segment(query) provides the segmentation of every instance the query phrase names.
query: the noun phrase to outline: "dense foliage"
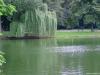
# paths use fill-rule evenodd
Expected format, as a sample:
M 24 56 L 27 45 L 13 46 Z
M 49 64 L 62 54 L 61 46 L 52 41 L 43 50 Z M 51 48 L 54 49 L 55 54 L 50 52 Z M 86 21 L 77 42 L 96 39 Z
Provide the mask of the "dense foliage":
M 8 16 L 6 15 L 12 15 L 14 11 L 15 12 L 16 11 L 15 6 L 11 5 L 12 4 L 7 4 L 7 5 L 2 1 L 4 0 L 0 0 L 0 16 L 4 15 Z
M 80 22 L 79 25 L 80 26 L 84 25 L 83 26 L 83 28 L 85 24 L 87 24 L 92 25 L 90 26 L 92 30 L 96 25 L 95 24 L 100 22 L 99 16 L 100 14 L 99 15 L 100 11 L 100 6 L 97 0 L 72 0 L 72 2 L 70 4 L 71 8 L 70 8 L 72 16 L 75 16 L 79 22 L 81 21 L 81 24 Z M 82 23 L 82 21 L 83 21 L 83 22 Z
M 92 28 L 90 29 L 96 28 L 100 28 L 100 2 L 99 0 L 3 0 L 7 3 L 5 4 L 14 4 L 12 5 L 16 6 L 17 11 L 18 11 L 15 15 L 14 13 L 13 20 L 23 21 L 22 17 L 20 17 L 28 11 L 30 11 L 34 9 L 38 9 L 38 7 L 41 11 L 43 8 L 41 7 L 43 7 L 47 10 L 52 11 L 56 11 L 57 15 L 58 24 L 58 28 L 60 26 L 62 26 L 68 29 L 79 28 Z M 48 5 L 45 5 L 46 4 Z
M 12 18 L 13 18 L 12 22 L 10 26 L 10 30 L 11 28 L 9 36 L 16 37 L 32 36 L 41 37 L 41 36 L 44 37 L 42 36 L 50 37 L 55 35 L 55 31 L 57 28 L 57 20 L 55 11 L 51 10 L 53 11 L 48 11 L 48 5 L 41 0 L 5 0 L 6 3 L 11 3 L 16 6 L 17 11 L 18 12 L 14 14 Z
M 83 27 L 89 28 L 87 27 L 91 28 L 91 23 L 96 23 L 97 26 L 95 27 L 98 27 L 100 23 L 100 1 L 98 0 L 44 0 L 44 2 L 47 2 L 49 6 L 50 9 L 52 9 L 56 10 L 58 19 L 58 25 L 62 26 L 61 25 L 66 27 L 67 29 L 72 28 L 78 28 L 80 24 L 81 23 L 85 23 L 83 25 L 85 26 Z M 84 22 L 79 22 L 82 21 Z
M 2 16 L 5 15 L 3 16 L 13 15 L 13 12 L 16 12 L 16 10 L 15 6 L 14 6 L 10 4 L 5 4 L 3 0 L 0 0 L 0 32 L 1 30 L 1 25 L 2 21 L 1 20 L 1 16 Z
M 49 10 L 55 10 L 57 14 L 58 24 L 60 25 L 64 25 L 64 23 L 63 22 L 66 17 L 65 12 L 67 14 L 65 7 L 68 6 L 67 5 L 66 3 L 66 6 L 65 5 L 66 2 L 63 0 L 43 0 L 44 2 L 48 4 L 49 8 Z

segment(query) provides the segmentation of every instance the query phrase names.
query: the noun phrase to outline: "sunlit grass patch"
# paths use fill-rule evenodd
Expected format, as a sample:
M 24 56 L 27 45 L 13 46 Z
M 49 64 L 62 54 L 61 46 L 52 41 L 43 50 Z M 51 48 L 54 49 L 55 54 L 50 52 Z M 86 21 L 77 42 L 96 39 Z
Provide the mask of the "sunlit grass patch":
M 0 33 L 0 35 L 1 37 L 2 33 Z
M 56 33 L 56 38 L 93 38 L 97 37 L 95 38 L 100 38 L 100 32 L 94 31 L 96 32 L 86 31 L 78 31 L 80 32 L 76 31 L 59 31 L 59 29 Z

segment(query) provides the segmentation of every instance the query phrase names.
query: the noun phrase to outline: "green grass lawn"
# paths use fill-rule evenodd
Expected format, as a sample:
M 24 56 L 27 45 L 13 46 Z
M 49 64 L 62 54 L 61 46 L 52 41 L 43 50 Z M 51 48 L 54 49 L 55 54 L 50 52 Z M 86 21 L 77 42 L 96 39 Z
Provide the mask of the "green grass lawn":
M 56 34 L 56 38 L 100 38 L 100 31 L 90 32 L 92 31 L 78 31 L 80 32 L 76 31 L 62 31 L 64 30 L 60 31 L 58 30 Z

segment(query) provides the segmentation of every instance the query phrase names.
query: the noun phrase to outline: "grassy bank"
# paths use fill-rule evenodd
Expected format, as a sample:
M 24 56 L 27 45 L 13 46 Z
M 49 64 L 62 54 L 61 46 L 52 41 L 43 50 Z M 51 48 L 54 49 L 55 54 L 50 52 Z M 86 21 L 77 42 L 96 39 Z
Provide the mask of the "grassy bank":
M 76 30 L 58 30 L 56 33 L 56 38 L 58 39 L 62 39 L 66 38 L 64 39 L 68 38 L 66 39 L 73 38 L 100 38 L 100 30 L 93 32 L 92 32 L 89 30 L 80 31 Z M 2 36 L 2 33 L 0 33 L 0 36 Z
M 60 38 L 58 39 L 63 38 L 100 38 L 100 31 L 98 31 L 92 32 L 87 30 L 81 31 L 74 31 L 76 30 L 72 31 L 68 30 L 69 31 L 65 30 L 67 31 L 63 30 L 58 30 L 56 34 L 56 38 Z

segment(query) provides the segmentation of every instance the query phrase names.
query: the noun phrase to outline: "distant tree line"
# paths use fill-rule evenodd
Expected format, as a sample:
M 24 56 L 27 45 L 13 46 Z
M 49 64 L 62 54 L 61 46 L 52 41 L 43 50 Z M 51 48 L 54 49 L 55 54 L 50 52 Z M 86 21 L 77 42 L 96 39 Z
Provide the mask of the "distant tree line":
M 58 18 L 58 29 L 82 29 L 87 28 L 88 30 L 88 28 L 92 30 L 92 32 L 94 28 L 100 29 L 100 0 L 44 0 L 44 2 L 48 3 L 49 7 L 49 10 L 56 10 Z

